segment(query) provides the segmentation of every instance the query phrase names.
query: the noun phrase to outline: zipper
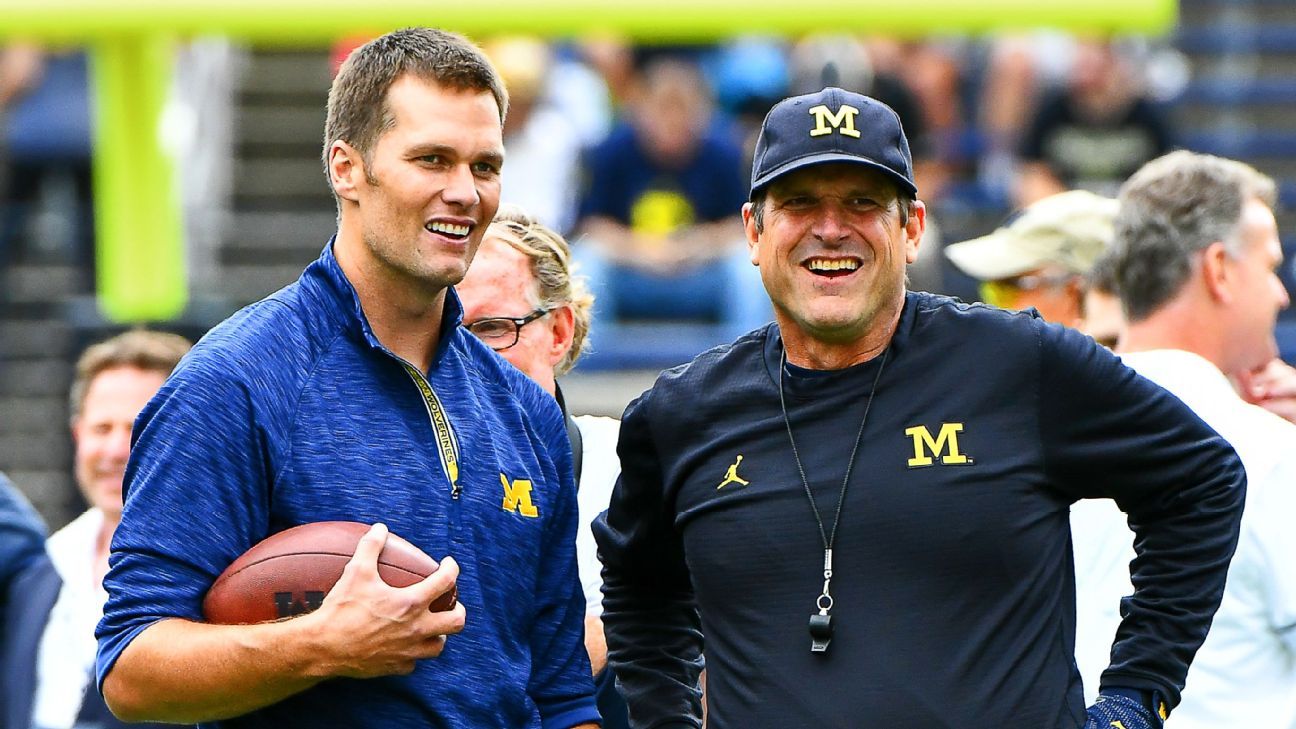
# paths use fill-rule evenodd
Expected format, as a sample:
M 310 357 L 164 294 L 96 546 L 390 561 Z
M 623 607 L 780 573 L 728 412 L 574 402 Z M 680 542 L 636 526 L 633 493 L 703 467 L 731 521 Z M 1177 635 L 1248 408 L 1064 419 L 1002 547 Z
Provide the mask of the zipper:
M 452 500 L 458 501 L 463 490 L 459 480 L 459 449 L 457 440 L 445 409 L 427 379 L 417 368 L 398 357 L 398 359 L 415 384 L 422 396 L 434 433 L 439 458 L 443 469 L 451 486 L 450 493 Z

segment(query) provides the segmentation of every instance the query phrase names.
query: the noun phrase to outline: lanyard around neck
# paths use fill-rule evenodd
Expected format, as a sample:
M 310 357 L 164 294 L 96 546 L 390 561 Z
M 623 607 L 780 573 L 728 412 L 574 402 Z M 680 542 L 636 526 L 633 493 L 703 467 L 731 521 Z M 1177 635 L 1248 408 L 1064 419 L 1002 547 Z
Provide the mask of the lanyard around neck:
M 427 379 L 413 366 L 402 360 L 401 364 L 416 385 L 422 397 L 434 431 L 437 448 L 441 464 L 451 485 L 451 498 L 458 499 L 462 490 L 459 483 L 458 444 L 445 409 Z
M 779 371 L 779 389 L 780 407 L 794 458 L 810 507 L 818 528 L 824 550 L 823 575 L 824 582 L 821 594 L 815 603 L 819 613 L 812 613 L 808 626 L 812 637 L 812 653 L 823 653 L 827 651 L 832 635 L 831 610 L 834 602 L 830 590 L 833 573 L 833 546 L 853 468 L 877 388 L 889 354 L 888 349 L 883 351 L 864 410 L 852 450 L 847 462 L 831 530 L 826 530 L 807 478 L 799 453 L 788 414 L 784 392 L 784 379 L 788 376 L 786 350 L 782 354 Z

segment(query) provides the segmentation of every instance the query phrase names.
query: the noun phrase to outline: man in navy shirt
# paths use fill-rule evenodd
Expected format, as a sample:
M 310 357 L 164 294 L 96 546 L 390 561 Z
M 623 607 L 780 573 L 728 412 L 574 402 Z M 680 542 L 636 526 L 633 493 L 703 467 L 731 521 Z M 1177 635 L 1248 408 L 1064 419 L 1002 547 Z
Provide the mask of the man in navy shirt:
M 450 287 L 461 280 L 499 203 L 505 91 L 484 55 L 460 36 L 418 27 L 391 33 L 356 49 L 340 69 L 329 96 L 323 161 L 339 205 L 338 234 L 297 282 L 232 316 L 198 343 L 136 421 L 121 525 L 114 537 L 104 619 L 99 626 L 98 680 L 110 708 L 121 718 L 236 727 L 526 727 L 530 729 L 590 729 L 599 721 L 582 635 L 584 608 L 575 560 L 577 513 L 570 447 L 556 402 L 459 326 L 463 310 Z M 201 599 L 220 571 L 257 541 L 291 526 L 332 519 L 375 524 L 318 610 L 293 619 L 247 627 L 202 623 Z M 379 577 L 376 564 L 389 528 L 440 561 L 440 570 L 409 588 L 392 588 Z M 454 586 L 460 602 L 450 610 L 431 612 L 428 606 Z
M 625 412 L 618 447 L 623 469 L 608 510 L 595 529 L 604 570 L 604 618 L 610 656 L 636 727 L 700 727 L 699 671 L 705 634 L 708 724 L 713 729 L 816 726 L 1154 728 L 1178 700 L 1186 671 L 1218 605 L 1237 535 L 1246 483 L 1236 453 L 1177 399 L 1132 372 L 1086 336 L 1023 314 L 906 290 L 905 269 L 917 256 L 927 214 L 914 185 L 909 147 L 895 112 L 870 97 L 830 88 L 779 102 L 766 117 L 757 146 L 744 224 L 751 251 L 775 310 L 776 322 L 666 373 Z M 1126 513 L 1137 536 L 1132 585 L 1097 703 L 1086 710 L 1074 659 L 1074 584 L 1068 521 L 1070 503 L 1085 497 L 1111 497 Z
M 759 294 L 743 251 L 737 213 L 745 194 L 742 147 L 736 131 L 712 114 L 713 99 L 702 74 L 693 63 L 682 59 L 659 58 L 648 64 L 642 75 L 642 93 L 630 106 L 630 118 L 617 125 L 605 140 L 586 155 L 586 185 L 580 205 L 580 241 L 574 251 L 598 298 L 595 328 L 603 333 L 613 328 L 620 319 L 713 319 L 736 335 L 768 321 L 768 305 Z

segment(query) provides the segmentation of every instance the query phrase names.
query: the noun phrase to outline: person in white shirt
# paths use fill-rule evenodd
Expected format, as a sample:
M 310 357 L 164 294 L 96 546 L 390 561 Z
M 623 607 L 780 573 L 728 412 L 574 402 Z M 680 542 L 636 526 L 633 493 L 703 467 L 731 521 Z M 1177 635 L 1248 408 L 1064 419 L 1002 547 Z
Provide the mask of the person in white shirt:
M 482 46 L 509 89 L 509 112 L 502 129 L 509 160 L 502 172 L 502 199 L 520 206 L 539 222 L 554 231 L 568 232 L 575 223 L 577 192 L 580 188 L 580 158 L 584 144 L 577 124 L 549 93 L 551 76 L 560 63 L 549 43 L 537 36 L 525 35 L 496 36 Z
M 1180 704 L 1165 723 L 1171 729 L 1237 727 L 1286 729 L 1296 726 L 1296 531 L 1288 524 L 1296 509 L 1296 425 L 1241 399 L 1228 380 L 1264 369 L 1278 355 L 1273 330 L 1278 312 L 1290 302 L 1277 273 L 1283 257 L 1273 210 L 1276 195 L 1274 181 L 1240 162 L 1180 150 L 1148 163 L 1123 185 L 1110 258 L 1127 323 L 1117 348 L 1126 364 L 1176 395 L 1232 444 L 1246 467 L 1248 486 L 1242 532 L 1221 603 L 1210 632 L 1192 664 Z M 1108 501 L 1085 501 L 1072 507 L 1072 525 L 1078 595 L 1087 599 L 1077 602 L 1077 658 L 1087 692 L 1096 692 L 1107 657 L 1085 654 L 1085 645 L 1110 645 L 1119 620 L 1116 597 L 1130 594 L 1132 537 L 1122 515 Z
M 109 544 L 122 515 L 123 483 L 134 420 L 188 350 L 191 343 L 178 335 L 134 329 L 87 348 L 78 361 L 70 394 L 71 427 L 73 439 L 75 481 L 90 508 L 47 539 L 45 556 L 17 575 L 8 593 L 8 603 L 16 618 L 6 622 L 3 638 L 5 695 L 0 697 L 0 727 L 43 729 L 105 729 L 128 726 L 112 718 L 92 682 L 96 655 L 95 629 L 107 597 L 102 584 L 108 565 Z
M 565 238 L 539 222 L 520 206 L 505 204 L 498 210 L 463 280 L 454 287 L 463 305 L 463 326 L 558 399 L 567 421 L 577 479 L 580 526 L 576 540 L 578 569 L 586 600 L 586 645 L 596 680 L 604 729 L 626 726 L 625 711 L 607 670 L 607 650 L 602 627 L 601 569 L 590 525 L 607 506 L 621 467 L 615 451 L 620 423 L 613 418 L 570 415 L 556 378 L 573 368 L 586 345 L 594 300 L 582 276 L 574 276 L 570 250 Z

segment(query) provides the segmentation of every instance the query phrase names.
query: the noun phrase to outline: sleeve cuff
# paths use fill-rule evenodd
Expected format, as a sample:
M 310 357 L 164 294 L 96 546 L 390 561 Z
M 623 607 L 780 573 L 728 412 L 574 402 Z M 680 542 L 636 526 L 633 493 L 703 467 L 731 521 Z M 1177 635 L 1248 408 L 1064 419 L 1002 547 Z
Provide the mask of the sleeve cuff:
M 593 696 L 583 696 L 577 699 L 552 703 L 540 707 L 542 729 L 568 729 L 586 723 L 601 723 L 601 718 L 595 700 Z
M 96 659 L 96 688 L 102 694 L 104 680 L 113 667 L 124 650 L 139 634 L 156 623 L 163 618 L 159 618 L 142 624 L 131 627 L 117 634 L 107 634 L 100 638 Z
M 1122 686 L 1110 686 L 1099 689 L 1101 694 L 1121 696 L 1137 703 L 1163 721 L 1168 717 L 1168 707 L 1160 691 L 1139 689 Z

